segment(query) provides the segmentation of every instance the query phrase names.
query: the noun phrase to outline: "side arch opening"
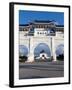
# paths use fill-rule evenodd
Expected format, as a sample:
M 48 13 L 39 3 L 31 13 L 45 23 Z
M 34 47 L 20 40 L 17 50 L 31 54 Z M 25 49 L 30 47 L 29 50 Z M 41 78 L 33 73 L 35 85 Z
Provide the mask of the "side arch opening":
M 19 60 L 20 62 L 24 62 L 27 61 L 28 57 L 28 48 L 24 45 L 19 45 Z
M 64 61 L 64 46 L 65 45 L 61 44 L 57 46 L 56 51 L 56 59 L 62 61 Z

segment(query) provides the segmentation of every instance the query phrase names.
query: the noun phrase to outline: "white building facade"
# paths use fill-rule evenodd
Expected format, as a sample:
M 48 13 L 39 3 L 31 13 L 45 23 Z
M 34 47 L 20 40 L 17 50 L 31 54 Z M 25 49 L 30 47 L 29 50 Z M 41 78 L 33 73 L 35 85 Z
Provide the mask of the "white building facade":
M 63 44 L 64 46 L 64 25 L 55 25 L 54 22 L 50 21 L 44 21 L 40 20 L 42 21 L 36 20 L 34 21 L 33 22 L 26 25 L 20 25 L 19 28 L 19 45 L 23 45 L 27 47 L 28 51 L 28 54 L 26 56 L 28 57 L 27 62 L 34 62 L 35 60 L 35 54 L 34 53 L 35 49 L 40 43 L 45 44 L 49 47 L 51 55 L 50 54 L 50 58 L 51 56 L 53 61 L 57 61 L 56 56 L 56 49 L 58 45 Z M 49 53 L 44 53 L 44 54 L 47 58 L 47 54 Z M 40 55 L 39 55 L 41 58 L 41 55 L 39 52 Z M 44 48 L 41 49 L 44 50 Z

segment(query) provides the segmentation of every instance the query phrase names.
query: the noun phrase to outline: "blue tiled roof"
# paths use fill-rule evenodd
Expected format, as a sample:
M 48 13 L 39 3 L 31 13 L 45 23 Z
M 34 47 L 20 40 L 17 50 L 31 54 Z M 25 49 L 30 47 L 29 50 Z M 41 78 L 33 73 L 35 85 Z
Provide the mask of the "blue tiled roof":
M 36 20 L 33 22 L 42 23 L 49 23 L 54 21 L 46 20 Z
M 55 21 L 53 20 L 34 20 L 34 21 L 27 24 L 21 24 L 18 26 L 26 26 L 33 25 L 35 23 L 55 23 Z M 64 27 L 64 25 L 54 25 L 57 27 Z

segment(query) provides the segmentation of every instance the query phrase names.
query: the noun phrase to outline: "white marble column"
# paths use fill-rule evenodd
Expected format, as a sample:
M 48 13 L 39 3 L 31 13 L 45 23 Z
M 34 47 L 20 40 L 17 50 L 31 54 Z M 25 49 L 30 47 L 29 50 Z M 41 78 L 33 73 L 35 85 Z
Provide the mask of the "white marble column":
M 53 38 L 52 36 L 52 53 L 53 61 L 57 61 L 56 58 L 55 46 L 54 36 Z
M 30 37 L 29 44 L 29 51 L 28 58 L 27 62 L 34 62 L 34 57 L 33 44 L 33 37 Z

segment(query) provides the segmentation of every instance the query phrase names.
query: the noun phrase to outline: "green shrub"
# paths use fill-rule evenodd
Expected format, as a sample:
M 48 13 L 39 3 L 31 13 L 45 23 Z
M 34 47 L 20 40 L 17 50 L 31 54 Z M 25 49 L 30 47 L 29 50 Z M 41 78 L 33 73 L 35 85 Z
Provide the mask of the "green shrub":
M 19 56 L 19 62 L 23 62 L 27 61 L 28 57 L 26 56 Z

